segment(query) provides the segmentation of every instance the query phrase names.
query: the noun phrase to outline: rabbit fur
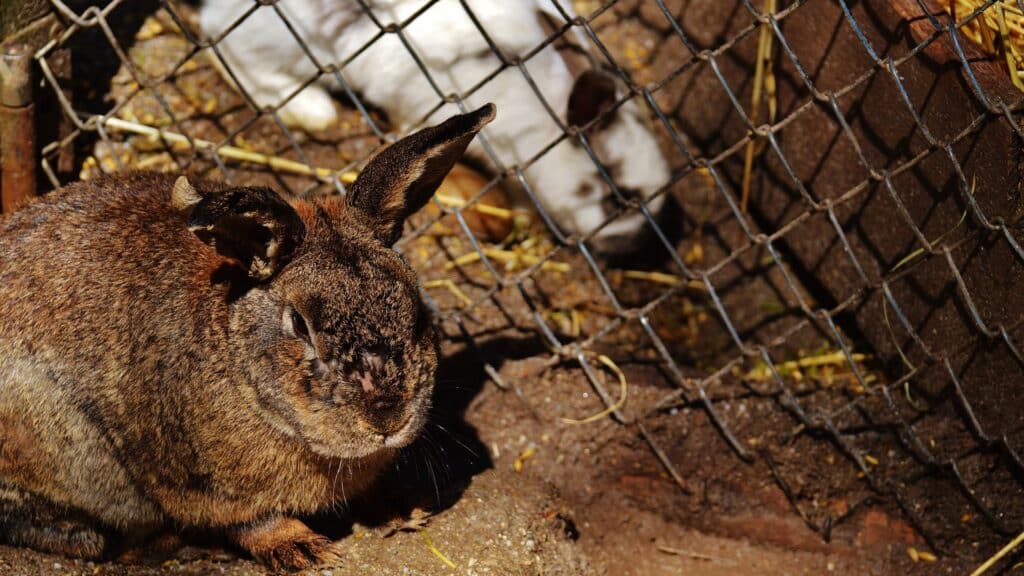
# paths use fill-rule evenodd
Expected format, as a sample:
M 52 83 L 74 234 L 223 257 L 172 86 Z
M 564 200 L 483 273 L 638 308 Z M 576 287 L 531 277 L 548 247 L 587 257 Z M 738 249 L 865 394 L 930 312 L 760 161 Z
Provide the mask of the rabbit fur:
M 404 138 L 375 155 L 345 197 L 286 201 L 267 187 L 236 187 L 199 179 L 142 173 L 101 177 L 57 190 L 0 219 L 0 516 L 0 541 L 73 556 L 98 559 L 164 529 L 223 528 L 233 541 L 273 568 L 298 568 L 337 558 L 334 545 L 292 516 L 330 508 L 365 489 L 399 449 L 417 437 L 429 412 L 437 357 L 437 338 L 413 271 L 392 247 L 406 217 L 425 204 L 479 129 L 494 117 L 491 105 Z
M 639 210 L 633 209 L 604 224 L 623 209 L 587 151 L 571 136 L 559 141 L 562 131 L 515 65 L 488 79 L 502 64 L 458 0 L 440 0 L 423 10 L 426 0 L 369 0 L 369 14 L 354 0 L 279 0 L 274 6 L 260 6 L 232 29 L 235 22 L 254 6 L 252 0 L 206 0 L 200 7 L 200 26 L 207 37 L 217 41 L 217 51 L 240 85 L 260 107 L 279 107 L 284 122 L 314 131 L 335 123 L 337 113 L 328 90 L 340 90 L 339 76 L 367 102 L 382 109 L 403 132 L 429 118 L 433 121 L 454 112 L 453 103 L 438 107 L 449 94 L 465 94 L 485 79 L 483 86 L 466 98 L 467 105 L 494 101 L 503 114 L 483 132 L 500 165 L 495 168 L 483 145 L 472 144 L 468 155 L 500 172 L 514 165 L 526 166 L 525 177 L 544 209 L 551 215 L 563 233 L 589 234 L 601 227 L 591 245 L 608 254 L 634 251 L 649 227 Z M 610 76 L 594 70 L 579 72 L 553 43 L 531 55 L 565 19 L 552 2 L 560 1 L 570 19 L 576 16 L 564 0 L 467 0 L 467 5 L 495 45 L 509 59 L 530 57 L 523 64 L 561 122 L 583 126 L 605 111 L 620 97 Z M 592 148 L 625 198 L 647 200 L 649 210 L 656 215 L 663 205 L 664 194 L 652 198 L 670 179 L 669 167 L 637 104 L 631 98 L 586 132 Z M 379 31 L 393 23 L 404 23 L 401 32 L 439 90 L 435 90 L 397 33 Z M 317 68 L 296 37 L 301 38 L 321 66 L 336 65 L 341 71 L 320 75 L 315 83 L 301 87 L 317 74 Z M 565 36 L 574 46 L 585 49 L 589 41 L 576 25 Z

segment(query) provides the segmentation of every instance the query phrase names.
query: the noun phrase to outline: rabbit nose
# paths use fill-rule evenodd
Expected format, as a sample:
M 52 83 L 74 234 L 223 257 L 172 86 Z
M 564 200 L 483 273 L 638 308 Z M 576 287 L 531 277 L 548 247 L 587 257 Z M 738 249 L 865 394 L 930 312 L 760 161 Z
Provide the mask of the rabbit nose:
M 369 372 L 360 372 L 355 375 L 357 380 L 361 386 L 362 390 L 367 394 L 371 394 L 375 393 L 376 389 L 373 382 L 374 378 Z
M 621 197 L 617 196 L 614 192 L 608 191 L 607 195 L 603 198 L 601 204 L 606 213 L 612 212 L 620 208 L 624 208 L 633 204 L 637 204 L 642 200 L 642 196 L 639 190 L 630 188 L 620 187 L 618 190 Z
M 638 201 L 642 199 L 642 195 L 640 189 L 632 188 L 620 187 L 619 190 L 620 193 L 627 202 L 633 202 Z
M 382 434 L 394 430 L 403 413 L 404 397 L 400 390 L 400 384 L 395 380 L 398 376 L 397 367 L 387 361 L 387 351 L 379 347 L 373 347 L 358 354 L 351 364 L 347 374 L 350 390 L 359 396 L 358 402 L 362 405 L 364 418 L 372 428 Z
M 346 371 L 348 379 L 351 383 L 356 384 L 368 396 L 380 394 L 380 383 L 385 375 L 385 356 L 376 347 L 358 354 Z

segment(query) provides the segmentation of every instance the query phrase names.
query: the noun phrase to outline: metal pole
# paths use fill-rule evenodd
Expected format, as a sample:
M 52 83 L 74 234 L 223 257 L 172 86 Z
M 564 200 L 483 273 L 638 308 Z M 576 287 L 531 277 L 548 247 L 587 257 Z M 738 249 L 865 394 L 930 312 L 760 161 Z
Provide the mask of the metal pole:
M 6 214 L 36 195 L 36 171 L 34 117 L 31 53 L 25 44 L 13 43 L 3 47 L 0 51 L 0 208 Z

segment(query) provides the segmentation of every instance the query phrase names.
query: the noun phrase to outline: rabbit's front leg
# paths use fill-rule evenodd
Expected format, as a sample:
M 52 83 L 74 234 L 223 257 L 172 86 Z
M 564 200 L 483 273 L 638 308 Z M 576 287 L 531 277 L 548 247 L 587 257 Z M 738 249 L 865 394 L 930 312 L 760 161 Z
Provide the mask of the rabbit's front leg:
M 236 544 L 248 552 L 255 558 L 275 570 L 301 570 L 315 565 L 340 561 L 341 557 L 336 544 L 328 538 L 316 533 L 299 520 L 294 518 L 275 516 L 255 523 L 236 527 L 230 530 L 229 535 Z

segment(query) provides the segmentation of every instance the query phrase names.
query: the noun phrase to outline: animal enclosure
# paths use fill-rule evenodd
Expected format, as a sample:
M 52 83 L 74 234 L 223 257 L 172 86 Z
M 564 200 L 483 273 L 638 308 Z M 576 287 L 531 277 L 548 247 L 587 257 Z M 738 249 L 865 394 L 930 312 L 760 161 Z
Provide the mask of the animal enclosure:
M 400 22 L 381 19 L 366 46 L 397 37 L 435 92 L 433 106 L 417 125 L 445 106 L 472 110 L 475 94 L 504 72 L 520 74 L 559 132 L 516 164 L 496 156 L 454 172 L 429 207 L 414 218 L 396 245 L 420 275 L 423 295 L 446 342 L 437 404 L 451 433 L 416 477 L 438 492 L 467 484 L 487 467 L 505 469 L 512 480 L 530 475 L 554 486 L 569 505 L 591 569 L 615 574 L 724 573 L 970 573 L 1024 531 L 1024 355 L 1024 261 L 1020 167 L 1024 95 L 1016 62 L 1024 5 L 1017 1 L 858 0 L 553 0 L 548 39 L 521 53 L 506 53 L 490 40 L 501 23 L 478 20 L 469 0 L 424 0 L 422 8 Z M 392 119 L 351 86 L 347 60 L 329 61 L 316 53 L 277 2 L 256 2 L 214 38 L 201 32 L 196 3 L 50 0 L 34 26 L 17 36 L 29 45 L 41 85 L 35 92 L 39 190 L 124 169 L 185 171 L 303 196 L 343 194 L 369 156 L 396 136 Z M 281 19 L 312 72 L 303 84 L 269 106 L 249 96 L 217 46 L 258 9 Z M 494 70 L 457 93 L 443 91 L 402 31 L 442 4 L 463 9 L 493 52 Z M 609 216 L 596 230 L 575 234 L 550 214 L 528 170 L 561 144 L 585 150 L 607 183 Z M 567 123 L 563 102 L 550 102 L 530 74 L 531 58 L 584 37 L 587 65 L 611 73 L 617 100 L 584 126 Z M 626 104 L 639 107 L 669 164 L 670 175 L 650 198 L 629 195 L 591 144 L 599 131 Z M 335 85 L 336 122 L 321 131 L 290 127 L 279 112 L 304 89 L 328 76 Z M 593 245 L 601 229 L 639 214 L 646 238 L 631 257 L 607 257 Z M 744 557 L 711 544 L 695 551 L 669 537 L 683 529 L 802 553 Z M 428 544 L 457 569 L 470 571 L 454 535 Z M 1013 573 L 1022 552 L 1010 545 L 985 573 Z M 371 15 L 379 10 L 371 0 L 352 0 Z

